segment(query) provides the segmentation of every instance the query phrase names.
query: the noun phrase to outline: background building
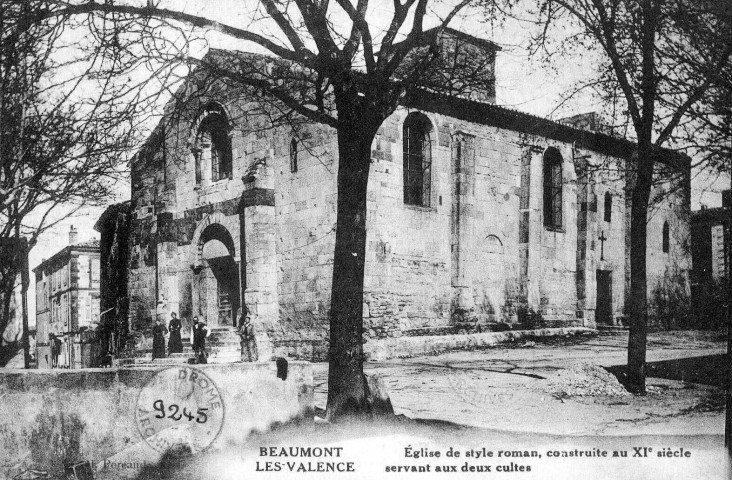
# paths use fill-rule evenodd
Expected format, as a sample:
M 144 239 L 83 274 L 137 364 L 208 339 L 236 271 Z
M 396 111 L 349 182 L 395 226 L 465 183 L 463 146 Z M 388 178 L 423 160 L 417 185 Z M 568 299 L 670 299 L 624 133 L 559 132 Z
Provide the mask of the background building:
M 726 286 L 726 282 L 730 275 L 731 262 L 730 253 L 731 244 L 729 236 L 730 228 L 730 210 L 732 206 L 732 190 L 727 190 L 722 193 L 722 207 L 714 208 L 704 208 L 692 213 L 692 248 L 693 268 L 691 278 L 692 282 L 692 296 L 699 327 L 717 328 L 722 326 L 725 321 L 724 305 L 728 302 L 729 291 Z
M 77 243 L 77 232 L 72 225 L 69 235 L 69 245 L 48 259 L 43 260 L 34 270 L 36 285 L 36 355 L 38 368 L 52 368 L 52 351 L 53 335 L 61 341 L 58 368 L 80 368 L 92 366 L 96 353 L 93 338 L 95 329 L 99 322 L 100 309 L 99 294 L 100 283 L 99 242 L 95 240 Z

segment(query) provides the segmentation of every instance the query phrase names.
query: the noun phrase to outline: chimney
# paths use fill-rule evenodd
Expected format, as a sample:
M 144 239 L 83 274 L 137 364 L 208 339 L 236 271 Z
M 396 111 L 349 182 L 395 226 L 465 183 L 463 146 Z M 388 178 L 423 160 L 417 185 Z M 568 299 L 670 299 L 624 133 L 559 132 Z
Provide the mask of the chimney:
M 73 224 L 70 228 L 69 235 L 69 245 L 73 245 L 77 243 L 78 239 L 78 231 L 74 228 Z

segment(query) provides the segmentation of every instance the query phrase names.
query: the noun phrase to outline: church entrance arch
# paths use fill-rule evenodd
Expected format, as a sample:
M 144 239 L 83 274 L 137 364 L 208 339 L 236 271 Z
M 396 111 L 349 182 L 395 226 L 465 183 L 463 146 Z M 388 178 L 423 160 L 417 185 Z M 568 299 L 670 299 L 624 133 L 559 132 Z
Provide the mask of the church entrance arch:
M 232 236 L 226 227 L 219 223 L 207 223 L 202 229 L 195 245 L 196 251 L 196 260 L 193 266 L 194 277 L 193 282 L 193 315 L 206 320 L 210 327 L 223 326 L 233 326 L 236 314 L 241 304 L 240 297 L 240 290 L 239 267 L 237 263 L 235 244 Z

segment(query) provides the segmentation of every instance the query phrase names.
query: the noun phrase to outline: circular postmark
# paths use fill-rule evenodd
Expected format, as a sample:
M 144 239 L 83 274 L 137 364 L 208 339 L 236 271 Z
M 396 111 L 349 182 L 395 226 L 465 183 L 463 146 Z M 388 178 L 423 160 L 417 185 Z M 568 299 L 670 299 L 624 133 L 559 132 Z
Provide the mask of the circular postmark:
M 196 454 L 208 448 L 217 437 L 223 425 L 224 413 L 223 401 L 218 389 L 212 380 L 200 370 L 185 366 L 170 368 L 157 372 L 143 387 L 138 397 L 135 416 L 137 428 L 144 440 L 152 447 L 162 453 L 182 455 Z

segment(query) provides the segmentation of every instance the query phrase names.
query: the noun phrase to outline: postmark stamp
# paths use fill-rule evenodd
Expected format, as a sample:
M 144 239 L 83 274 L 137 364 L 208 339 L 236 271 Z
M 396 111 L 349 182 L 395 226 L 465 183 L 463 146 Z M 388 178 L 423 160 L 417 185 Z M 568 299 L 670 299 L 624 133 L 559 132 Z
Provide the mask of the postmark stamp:
M 162 453 L 181 455 L 195 454 L 206 450 L 218 436 L 223 425 L 224 417 L 224 406 L 222 397 L 216 384 L 203 371 L 187 366 L 179 366 L 166 369 L 156 373 L 142 389 L 138 397 L 135 413 L 138 431 L 145 441 L 153 448 Z
M 508 392 L 486 390 L 488 389 L 481 390 L 476 387 L 476 380 L 471 378 L 464 372 L 448 374 L 448 382 L 450 386 L 458 396 L 460 398 L 467 403 L 475 406 L 498 405 L 509 403 L 514 395 Z

